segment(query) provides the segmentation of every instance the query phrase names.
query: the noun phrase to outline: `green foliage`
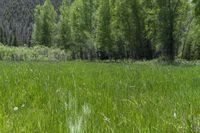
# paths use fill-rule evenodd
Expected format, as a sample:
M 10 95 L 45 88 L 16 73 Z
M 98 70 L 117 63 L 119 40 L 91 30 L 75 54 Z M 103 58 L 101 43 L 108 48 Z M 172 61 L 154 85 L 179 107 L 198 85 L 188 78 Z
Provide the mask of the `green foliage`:
M 92 0 L 76 0 L 71 6 L 71 14 L 70 18 L 71 22 L 71 26 L 72 32 L 71 32 L 73 43 L 74 43 L 73 52 L 76 52 L 80 59 L 88 58 L 87 55 L 91 50 L 95 50 L 95 46 L 93 41 L 92 43 L 90 42 L 94 40 L 93 22 L 94 20 L 93 11 L 94 13 L 94 4 Z
M 70 59 L 70 55 L 69 55 L 64 51 L 57 48 L 52 48 L 41 46 L 35 46 L 30 48 L 26 47 L 8 47 L 1 44 L 0 47 L 0 60 L 11 61 L 63 61 L 68 60 Z
M 101 59 L 140 59 L 138 60 L 156 58 L 162 55 L 163 59 L 172 61 L 176 58 L 185 58 L 188 48 L 194 49 L 198 52 L 197 43 L 190 38 L 196 38 L 197 34 L 192 37 L 192 34 L 198 26 L 200 18 L 199 1 L 197 0 L 115 0 L 64 0 L 62 1 L 58 0 L 58 4 L 53 0 L 51 4 L 51 0 L 47 0 L 44 2 L 31 2 L 28 6 L 32 7 L 36 3 L 40 3 L 40 5 L 36 6 L 34 13 L 34 22 L 32 37 L 32 45 L 27 41 L 21 41 L 24 40 L 28 40 L 29 33 L 32 29 L 30 27 L 25 36 L 22 32 L 23 37 L 19 39 L 19 28 L 15 26 L 11 26 L 7 23 L 0 23 L 0 41 L 7 45 L 16 46 L 26 43 L 30 46 L 37 44 L 49 46 L 54 45 L 71 53 L 71 55 L 74 59 L 78 58 L 85 59 L 91 59 L 99 57 Z M 6 11 L 4 15 L 6 22 L 14 21 L 10 12 Z M 12 6 L 8 7 L 13 9 L 18 6 L 20 2 L 14 1 Z M 193 56 L 188 55 L 187 58 L 194 59 Z M 198 22 L 193 23 L 193 19 Z M 59 2 L 61 2 L 60 6 L 58 9 Z M 30 17 L 27 21 L 31 21 Z M 26 5 L 22 4 L 23 8 Z M 188 44 L 190 40 L 191 44 Z M 24 26 L 27 27 L 28 24 Z
M 59 45 L 60 47 L 65 49 L 68 50 L 70 49 L 71 45 L 71 34 L 70 19 L 70 2 L 69 4 L 68 0 L 63 0 L 62 4 L 60 8 L 60 13 L 61 13 L 58 25 L 59 27 Z
M 122 0 L 120 1 L 116 1 L 113 7 L 112 12 L 112 17 L 111 26 L 112 30 L 111 33 L 113 40 L 114 46 L 114 50 L 115 54 L 116 54 L 122 58 L 128 58 L 130 55 L 131 46 L 130 48 L 131 40 L 131 33 L 133 26 L 132 20 L 131 17 L 131 8 L 129 3 L 128 0 Z
M 186 48 L 184 50 L 184 58 L 189 60 L 193 59 L 198 60 L 196 59 L 200 59 L 200 25 L 196 23 L 198 23 L 198 20 L 196 19 L 194 19 L 191 24 L 191 29 L 188 34 L 186 45 Z
M 95 53 L 102 59 L 114 58 L 116 59 L 120 58 L 147 59 L 151 59 L 153 55 L 153 47 L 152 43 L 153 39 L 149 35 L 154 33 L 155 30 L 151 23 L 156 19 L 150 21 L 144 18 L 148 13 L 144 11 L 148 8 L 141 6 L 146 2 L 142 1 L 131 1 L 127 0 L 121 1 L 115 1 L 103 0 L 98 2 L 89 0 L 76 0 L 70 7 L 70 22 L 72 42 L 74 47 L 70 49 L 80 57 L 83 58 L 84 53 L 91 55 L 95 55 Z M 155 9 L 151 9 L 152 12 Z M 154 31 L 149 31 L 149 29 L 152 30 Z
M 31 43 L 35 44 L 39 44 L 42 45 L 51 46 L 53 42 L 53 38 L 55 34 L 55 30 L 56 18 L 57 14 L 54 9 L 54 7 L 51 2 L 50 0 L 46 0 L 43 6 L 39 5 L 36 7 L 34 15 L 34 22 L 35 20 L 34 26 L 32 38 L 33 42 Z
M 194 5 L 195 15 L 198 16 L 199 19 L 200 15 L 200 1 L 198 0 L 194 0 L 192 1 Z
M 178 9 L 180 6 L 181 1 L 179 0 L 173 0 L 175 1 L 167 0 L 157 0 L 157 1 L 159 8 L 159 14 L 160 32 L 160 37 L 162 45 L 162 52 L 164 57 L 168 60 L 174 60 L 175 58 L 175 51 L 176 45 L 175 34 L 177 21 L 176 20 L 179 14 Z
M 113 50 L 112 52 L 112 47 L 111 30 L 111 13 L 110 4 L 111 4 L 109 0 L 101 0 L 100 3 L 100 5 L 97 12 L 97 17 L 96 38 L 96 42 L 98 47 L 99 57 L 103 59 L 104 58 L 111 58 L 112 56 Z

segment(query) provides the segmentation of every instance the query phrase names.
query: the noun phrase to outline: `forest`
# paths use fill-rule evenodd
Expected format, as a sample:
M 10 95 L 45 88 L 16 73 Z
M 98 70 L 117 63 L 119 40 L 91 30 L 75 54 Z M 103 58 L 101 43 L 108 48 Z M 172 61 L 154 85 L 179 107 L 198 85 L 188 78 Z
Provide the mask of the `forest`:
M 0 0 L 0 114 L 0 133 L 200 133 L 200 0 Z
M 178 58 L 179 59 L 196 60 L 200 59 L 200 1 L 196 0 L 133 0 L 64 0 L 57 3 L 61 4 L 52 4 L 51 0 L 46 0 L 43 2 L 38 3 L 34 8 L 32 28 L 30 36 L 26 42 L 20 41 L 17 37 L 14 29 L 13 34 L 9 39 L 5 36 L 3 28 L 0 28 L 0 42 L 6 45 L 13 46 L 20 46 L 25 44 L 29 46 L 41 45 L 49 47 L 57 47 L 66 51 L 74 59 L 123 59 L 148 60 L 156 58 L 160 58 L 164 60 L 172 61 Z

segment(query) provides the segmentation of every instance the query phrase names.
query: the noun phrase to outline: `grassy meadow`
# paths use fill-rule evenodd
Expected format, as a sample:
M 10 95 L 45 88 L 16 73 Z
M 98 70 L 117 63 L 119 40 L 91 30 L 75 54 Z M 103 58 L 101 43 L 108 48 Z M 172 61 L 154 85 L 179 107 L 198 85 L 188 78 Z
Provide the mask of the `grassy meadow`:
M 191 66 L 186 66 L 182 65 L 178 66 L 153 64 L 154 63 L 101 63 L 73 61 L 71 62 L 0 62 L 0 132 L 4 133 L 9 132 L 24 133 L 28 132 L 43 133 L 109 133 L 128 133 L 137 132 L 141 133 L 145 132 L 160 133 L 164 132 L 168 133 L 200 132 L 200 67 L 195 65 Z

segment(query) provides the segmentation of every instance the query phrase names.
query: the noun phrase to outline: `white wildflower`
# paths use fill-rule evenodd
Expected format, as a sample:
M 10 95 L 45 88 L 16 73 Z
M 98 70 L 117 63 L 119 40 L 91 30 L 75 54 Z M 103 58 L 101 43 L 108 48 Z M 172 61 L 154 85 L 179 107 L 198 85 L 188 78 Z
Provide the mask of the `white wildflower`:
M 88 105 L 86 104 L 85 103 L 82 107 L 83 113 L 85 115 L 90 115 L 91 111 Z
M 80 117 L 78 117 L 77 121 L 76 119 L 74 123 L 71 121 L 70 120 L 69 125 L 70 133 L 82 133 L 83 125 L 83 120 L 82 116 Z
M 14 111 L 18 111 L 18 107 L 14 107 L 13 111 L 14 109 Z
M 173 115 L 175 119 L 176 117 L 177 119 L 177 115 L 175 111 Z
M 104 121 L 110 123 L 110 119 L 104 114 L 101 115 L 104 117 Z

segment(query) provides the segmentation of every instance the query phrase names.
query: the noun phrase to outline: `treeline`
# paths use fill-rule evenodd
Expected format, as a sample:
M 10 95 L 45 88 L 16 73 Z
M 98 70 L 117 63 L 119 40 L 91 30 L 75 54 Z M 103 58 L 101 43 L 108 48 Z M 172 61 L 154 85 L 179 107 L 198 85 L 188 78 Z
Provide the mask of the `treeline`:
M 77 59 L 77 58 L 86 59 L 125 59 L 150 59 L 158 57 L 171 61 L 177 58 L 181 58 L 190 60 L 193 59 L 200 59 L 200 4 L 200 0 L 118 0 L 63 0 L 58 11 L 56 11 L 50 0 L 46 0 L 44 4 L 36 6 L 34 13 L 34 25 L 31 44 L 35 45 L 56 46 L 61 48 L 71 54 L 72 58 Z

